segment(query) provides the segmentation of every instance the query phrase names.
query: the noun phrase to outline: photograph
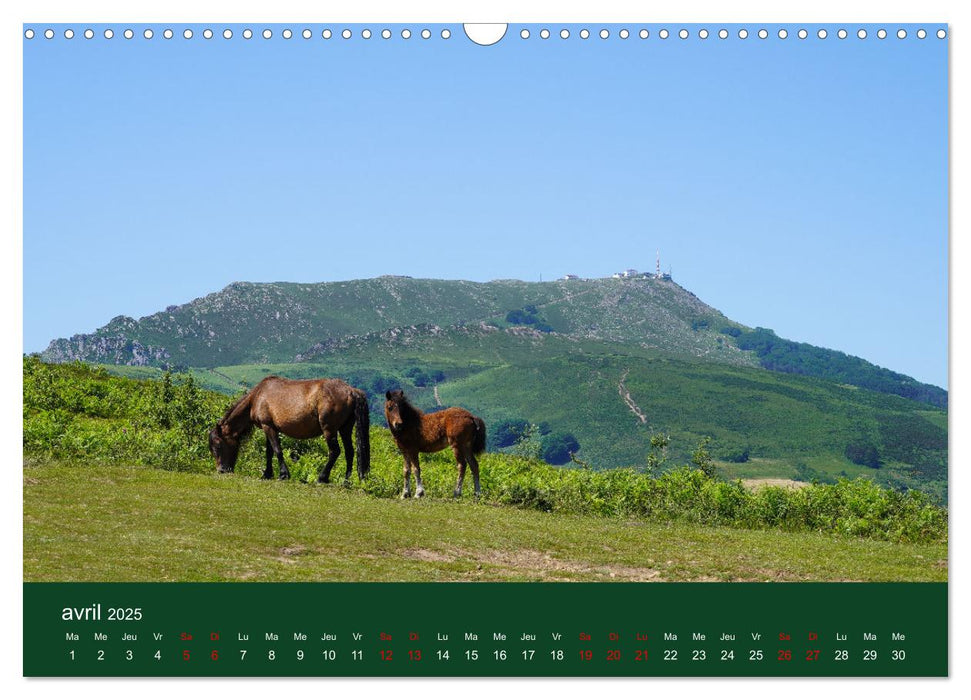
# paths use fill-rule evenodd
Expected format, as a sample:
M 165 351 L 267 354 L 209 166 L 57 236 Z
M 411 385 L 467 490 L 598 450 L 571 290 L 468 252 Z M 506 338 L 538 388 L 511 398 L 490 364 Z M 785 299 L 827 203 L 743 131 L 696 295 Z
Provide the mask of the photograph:
M 949 160 L 948 33 L 946 24 L 75 24 L 23 25 L 23 580 L 25 584 L 211 584 L 201 601 L 241 584 L 528 584 L 538 597 L 570 590 L 545 584 L 596 584 L 597 595 L 706 595 L 688 583 L 761 595 L 744 584 L 946 584 L 948 579 Z M 88 620 L 82 598 L 65 604 L 65 620 Z M 374 605 L 405 607 L 404 595 Z

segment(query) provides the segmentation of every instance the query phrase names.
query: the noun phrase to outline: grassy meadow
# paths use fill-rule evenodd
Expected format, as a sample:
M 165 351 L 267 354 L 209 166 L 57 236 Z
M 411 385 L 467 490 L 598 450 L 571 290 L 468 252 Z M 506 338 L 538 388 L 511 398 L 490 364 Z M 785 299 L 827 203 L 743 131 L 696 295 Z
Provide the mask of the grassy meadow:
M 486 453 L 481 459 L 483 498 L 475 502 L 469 482 L 462 501 L 450 500 L 456 470 L 447 451 L 421 458 L 427 498 L 401 502 L 401 460 L 388 433 L 372 413 L 372 469 L 368 481 L 348 487 L 312 483 L 326 455 L 322 441 L 287 441 L 284 446 L 294 479 L 287 483 L 259 481 L 264 459 L 262 435 L 246 441 L 235 475 L 216 475 L 205 441 L 206 431 L 227 406 L 228 397 L 203 390 L 188 376 L 150 380 L 124 379 L 82 364 L 52 365 L 24 358 L 24 580 L 866 580 L 947 580 L 947 511 L 919 492 L 888 489 L 862 478 L 790 489 L 774 486 L 752 489 L 725 477 L 702 447 L 690 463 L 654 472 L 631 468 L 605 470 L 553 467 L 529 454 Z M 343 457 L 334 469 L 337 481 L 343 472 Z
M 290 482 L 263 482 L 253 476 L 168 471 L 149 467 L 29 461 L 24 470 L 24 581 L 814 581 L 946 581 L 947 544 L 942 542 L 904 544 L 810 532 L 797 533 L 684 523 L 562 514 L 499 506 L 466 497 L 460 501 L 434 497 L 406 500 L 374 497 L 358 488 Z

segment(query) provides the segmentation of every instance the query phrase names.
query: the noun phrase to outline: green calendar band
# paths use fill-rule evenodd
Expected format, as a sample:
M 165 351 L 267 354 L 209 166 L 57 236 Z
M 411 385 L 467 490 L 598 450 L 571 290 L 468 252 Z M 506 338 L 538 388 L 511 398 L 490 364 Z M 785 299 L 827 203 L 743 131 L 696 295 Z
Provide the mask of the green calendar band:
M 24 583 L 24 676 L 947 676 L 947 585 L 938 583 L 686 583 L 682 584 L 484 583 Z

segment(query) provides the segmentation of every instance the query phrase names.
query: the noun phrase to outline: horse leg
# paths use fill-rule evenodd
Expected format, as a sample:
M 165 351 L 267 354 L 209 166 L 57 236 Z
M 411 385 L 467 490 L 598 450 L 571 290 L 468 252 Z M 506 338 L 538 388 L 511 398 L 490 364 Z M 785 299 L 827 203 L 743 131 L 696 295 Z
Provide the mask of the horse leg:
M 413 468 L 416 480 L 416 488 L 415 497 L 419 498 L 423 497 L 425 493 L 421 478 L 420 459 L 420 454 L 414 454 Z
M 411 455 L 409 454 L 404 454 L 404 464 L 403 471 L 404 487 L 401 496 L 402 500 L 411 497 L 410 486 Z
M 466 467 L 466 460 L 462 452 L 458 446 L 453 446 L 453 453 L 457 462 L 458 468 L 458 477 L 456 486 L 453 492 L 453 497 L 460 498 L 461 496 Z
M 279 465 L 279 480 L 286 480 L 290 478 L 289 471 L 284 460 L 282 448 L 277 431 L 271 427 L 265 426 L 264 431 L 267 437 L 268 445 L 272 446 L 272 450 L 276 454 Z M 267 471 L 264 472 L 264 478 L 272 478 L 272 471 L 270 457 L 268 453 L 268 464 Z
M 273 478 L 273 470 L 272 465 L 273 451 L 268 434 L 266 437 L 266 466 L 261 478 L 265 480 Z
M 324 435 L 329 452 L 327 461 L 318 477 L 318 483 L 328 483 L 330 479 L 330 475 L 334 464 L 339 456 L 341 451 L 337 436 L 329 429 L 324 432 Z
M 344 485 L 349 487 L 351 478 L 354 455 L 354 451 L 352 438 L 353 422 L 349 421 L 340 431 L 340 437 L 343 444 L 346 463 L 346 471 Z
M 479 464 L 476 457 L 470 447 L 468 456 L 468 460 L 473 478 L 474 482 L 474 492 L 477 499 L 480 497 L 481 493 L 479 474 Z

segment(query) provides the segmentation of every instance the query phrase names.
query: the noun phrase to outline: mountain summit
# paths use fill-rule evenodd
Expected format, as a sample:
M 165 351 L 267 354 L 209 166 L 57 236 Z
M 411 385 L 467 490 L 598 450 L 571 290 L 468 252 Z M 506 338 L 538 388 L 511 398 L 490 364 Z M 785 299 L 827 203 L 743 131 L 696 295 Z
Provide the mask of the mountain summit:
M 533 283 L 505 279 L 484 283 L 391 277 L 315 284 L 236 282 L 215 293 L 136 320 L 120 315 L 92 333 L 52 341 L 41 357 L 53 362 L 80 361 L 128 365 L 211 367 L 252 362 L 290 362 L 316 345 L 345 337 L 426 323 L 444 326 L 482 322 L 500 326 L 519 325 L 570 338 L 625 343 L 732 364 L 758 364 L 751 353 L 741 352 L 719 331 L 727 327 L 745 330 L 671 280 L 653 278 L 570 280 Z

